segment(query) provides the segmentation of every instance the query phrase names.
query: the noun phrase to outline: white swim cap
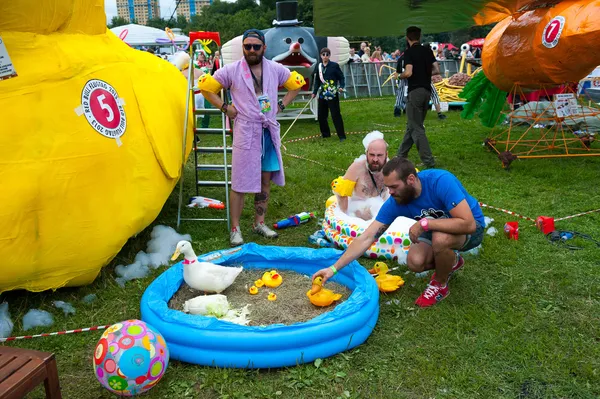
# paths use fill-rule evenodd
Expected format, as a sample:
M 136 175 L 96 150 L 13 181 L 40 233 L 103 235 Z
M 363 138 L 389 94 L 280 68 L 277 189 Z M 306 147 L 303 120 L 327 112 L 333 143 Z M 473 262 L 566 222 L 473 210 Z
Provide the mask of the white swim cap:
M 364 137 L 364 138 L 362 142 L 365 149 L 366 152 L 370 143 L 372 142 L 379 139 L 383 140 L 384 138 L 384 134 L 379 131 L 374 131 L 369 133 Z

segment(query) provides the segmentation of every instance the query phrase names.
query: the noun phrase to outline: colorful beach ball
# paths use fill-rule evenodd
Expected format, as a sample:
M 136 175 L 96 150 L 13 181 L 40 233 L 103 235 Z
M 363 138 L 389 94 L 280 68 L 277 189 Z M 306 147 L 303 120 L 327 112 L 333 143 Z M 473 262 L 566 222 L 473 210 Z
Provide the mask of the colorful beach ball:
M 118 395 L 125 396 L 132 396 L 147 391 L 156 385 L 163 376 L 169 362 L 169 353 L 164 339 L 161 334 L 142 321 L 138 320 L 127 320 L 110 326 L 102 335 L 95 349 L 93 364 L 95 374 L 100 383 L 108 390 Z

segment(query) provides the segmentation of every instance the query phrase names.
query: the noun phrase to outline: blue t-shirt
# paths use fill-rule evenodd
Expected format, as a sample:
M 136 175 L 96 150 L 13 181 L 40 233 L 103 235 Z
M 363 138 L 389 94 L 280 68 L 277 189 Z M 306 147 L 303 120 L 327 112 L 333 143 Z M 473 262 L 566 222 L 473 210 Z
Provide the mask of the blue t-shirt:
M 421 182 L 422 188 L 420 196 L 407 205 L 401 205 L 397 203 L 393 197 L 389 197 L 387 201 L 382 206 L 376 218 L 378 222 L 389 225 L 398 217 L 402 216 L 419 220 L 424 217 L 432 219 L 451 218 L 450 211 L 458 205 L 461 201 L 466 199 L 475 219 L 481 226 L 485 226 L 484 216 L 477 200 L 468 194 L 458 179 L 451 173 L 443 170 L 429 169 L 420 172 L 417 174 Z

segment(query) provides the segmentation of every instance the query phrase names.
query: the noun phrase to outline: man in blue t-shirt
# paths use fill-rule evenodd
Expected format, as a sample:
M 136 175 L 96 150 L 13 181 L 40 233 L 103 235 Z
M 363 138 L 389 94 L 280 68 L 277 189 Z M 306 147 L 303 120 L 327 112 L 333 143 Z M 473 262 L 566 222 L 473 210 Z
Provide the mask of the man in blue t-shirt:
M 411 271 L 418 272 L 435 269 L 428 286 L 421 296 L 415 302 L 418 306 L 425 307 L 434 305 L 449 294 L 447 283 L 451 274 L 463 266 L 465 260 L 454 251 L 467 251 L 479 245 L 483 238 L 484 217 L 478 202 L 466 191 L 458 179 L 452 174 L 446 171 L 435 169 L 426 170 L 418 173 L 410 161 L 401 157 L 395 157 L 383 167 L 384 183 L 388 188 L 391 196 L 383 205 L 376 218 L 363 233 L 352 242 L 342 256 L 333 266 L 319 270 L 313 277 L 322 276 L 324 282 L 339 270 L 360 257 L 388 228 L 397 217 L 402 216 L 414 219 L 418 222 L 411 226 L 409 233 L 412 243 L 408 251 L 407 264 Z

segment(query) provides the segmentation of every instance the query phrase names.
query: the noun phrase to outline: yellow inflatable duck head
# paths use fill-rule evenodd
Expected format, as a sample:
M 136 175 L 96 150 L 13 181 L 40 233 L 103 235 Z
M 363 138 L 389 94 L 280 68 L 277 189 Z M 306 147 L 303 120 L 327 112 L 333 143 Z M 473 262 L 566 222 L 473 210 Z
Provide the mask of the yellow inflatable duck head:
M 376 262 L 373 267 L 374 268 L 369 269 L 368 272 L 373 275 L 376 274 L 386 274 L 389 270 L 389 268 L 387 264 L 383 262 Z
M 321 277 L 317 277 L 313 280 L 313 284 L 310 290 L 306 294 L 310 301 L 313 305 L 323 307 L 331 305 L 334 302 L 342 298 L 342 295 L 335 293 L 332 291 L 323 287 L 322 279 Z
M 317 277 L 313 280 L 311 290 L 310 289 L 310 294 L 313 295 L 320 291 L 323 287 L 322 286 L 322 277 Z
M 147 52 L 133 49 L 106 28 L 103 0 L 17 0 L 0 2 L 0 36 L 17 75 L 0 81 L 0 174 L 2 178 L 0 225 L 0 258 L 3 262 L 0 277 L 0 292 L 17 289 L 36 291 L 89 284 L 120 250 L 130 237 L 140 232 L 156 218 L 179 179 L 182 156 L 187 87 L 186 78 L 170 63 Z M 192 112 L 189 116 L 185 157 L 191 151 L 193 138 Z
M 265 286 L 272 288 L 275 288 L 281 285 L 282 281 L 282 276 L 275 270 L 270 270 L 272 271 L 265 272 L 262 277 L 262 280 Z

